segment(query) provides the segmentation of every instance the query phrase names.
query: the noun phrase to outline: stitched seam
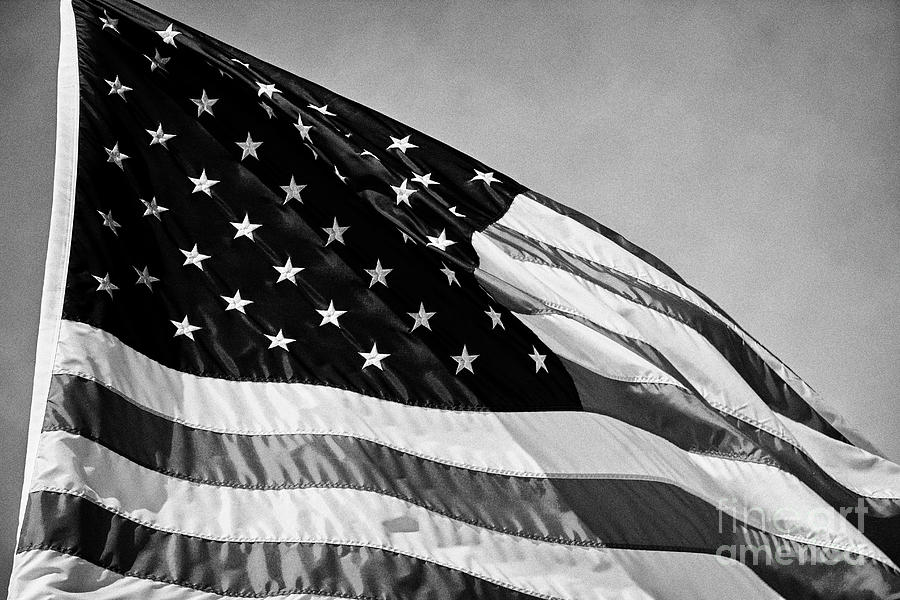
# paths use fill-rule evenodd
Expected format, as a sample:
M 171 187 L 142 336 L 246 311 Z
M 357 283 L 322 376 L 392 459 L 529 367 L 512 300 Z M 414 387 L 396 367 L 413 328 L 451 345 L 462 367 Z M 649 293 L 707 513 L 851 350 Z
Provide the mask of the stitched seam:
M 204 536 L 165 526 L 137 518 L 87 495 L 83 492 L 50 486 L 43 486 L 31 491 L 47 491 L 79 497 L 124 519 L 153 530 L 212 542 L 257 543 L 289 543 L 352 546 L 379 550 L 413 558 L 466 574 L 504 588 L 550 600 L 562 600 L 562 599 L 533 590 L 526 589 L 510 582 L 502 582 L 487 575 L 479 574 L 465 567 L 449 565 L 433 557 L 428 557 L 412 551 L 402 551 L 396 548 L 382 544 L 376 544 L 350 539 L 345 540 L 329 538 L 317 539 L 287 539 L 273 540 L 245 537 L 223 536 Z

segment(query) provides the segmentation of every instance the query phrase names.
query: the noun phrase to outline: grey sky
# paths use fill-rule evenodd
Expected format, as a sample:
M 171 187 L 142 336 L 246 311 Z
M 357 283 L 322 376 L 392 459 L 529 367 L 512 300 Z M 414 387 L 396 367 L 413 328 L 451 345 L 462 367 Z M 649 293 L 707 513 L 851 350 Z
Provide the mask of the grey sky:
M 897 415 L 900 376 L 900 3 L 630 2 L 626 3 L 264 2 L 185 2 L 181 0 L 144 0 L 146 4 L 269 61 L 421 129 L 565 204 L 578 208 L 656 254 L 711 297 L 804 378 L 890 457 L 900 461 L 900 419 Z M 3 233 L 0 237 L 0 346 L 5 406 L 1 412 L 0 584 L 5 588 L 12 548 L 24 450 L 52 182 L 58 18 L 56 0 L 3 0 L 0 4 L 0 141 L 0 184 Z

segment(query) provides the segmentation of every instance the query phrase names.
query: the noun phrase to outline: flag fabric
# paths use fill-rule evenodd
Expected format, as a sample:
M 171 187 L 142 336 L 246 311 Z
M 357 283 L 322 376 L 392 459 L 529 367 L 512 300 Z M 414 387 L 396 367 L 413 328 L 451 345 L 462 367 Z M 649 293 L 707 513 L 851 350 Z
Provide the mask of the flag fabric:
M 826 409 L 813 390 L 707 298 L 660 261 L 621 236 L 427 135 L 128 0 L 62 0 L 55 187 L 21 521 L 9 598 L 168 598 L 201 600 L 224 597 L 347 598 L 884 598 L 900 592 L 900 471 Z

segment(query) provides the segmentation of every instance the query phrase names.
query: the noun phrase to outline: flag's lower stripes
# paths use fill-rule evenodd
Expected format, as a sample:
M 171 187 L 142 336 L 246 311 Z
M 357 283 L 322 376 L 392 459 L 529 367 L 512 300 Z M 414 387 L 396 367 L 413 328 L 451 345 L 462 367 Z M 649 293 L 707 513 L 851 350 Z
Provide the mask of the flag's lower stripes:
M 482 261 L 481 268 L 533 296 L 546 300 L 549 306 L 568 306 L 571 313 L 580 315 L 604 325 L 618 320 L 636 328 L 636 336 L 645 340 L 660 351 L 709 404 L 726 414 L 739 419 L 798 448 L 803 448 L 777 415 L 756 394 L 708 340 L 679 321 L 650 308 L 636 304 L 591 282 L 554 267 L 527 261 L 521 261 L 506 253 L 500 242 L 483 234 L 474 234 L 473 243 Z M 870 471 L 853 470 L 849 465 L 834 464 L 821 456 L 822 463 L 830 465 L 829 475 L 846 488 L 863 497 L 872 499 L 871 507 L 887 516 L 900 513 L 900 479 L 893 477 L 889 462 L 872 455 L 872 466 L 888 465 L 878 471 L 888 480 L 880 494 L 869 494 Z M 818 445 L 805 450 L 817 462 Z
M 588 412 L 505 413 L 449 411 L 398 404 L 324 386 L 226 381 L 179 373 L 142 356 L 108 334 L 86 325 L 67 321 L 62 324 L 56 371 L 95 379 L 145 409 L 193 427 L 215 431 L 250 434 L 305 433 L 353 436 L 448 465 L 513 476 L 556 477 L 622 477 L 670 482 L 713 504 L 734 499 L 740 515 L 750 514 L 749 524 L 770 531 L 772 523 L 752 520 L 791 514 L 788 520 L 776 524 L 793 540 L 844 549 L 891 564 L 889 559 L 820 498 L 791 475 L 770 466 L 685 451 L 659 437 L 611 418 Z M 156 390 L 178 390 L 178 395 L 161 394 Z M 101 364 L 91 358 L 103 354 L 106 360 Z
M 54 550 L 33 549 L 14 555 L 13 571 L 17 573 L 28 573 L 28 578 L 14 578 L 11 582 L 9 597 L 16 600 L 45 600 L 51 590 L 53 600 L 80 600 L 88 597 L 92 600 L 120 600 L 124 598 L 147 600 L 221 600 L 227 598 L 246 598 L 247 596 L 228 596 L 212 591 L 199 589 L 150 578 L 153 574 L 147 573 L 142 577 L 131 574 L 124 574 L 99 566 L 78 556 Z M 304 593 L 277 595 L 278 600 L 347 600 L 348 596 L 338 596 Z
M 770 557 L 836 553 L 787 540 L 751 527 L 671 484 L 633 479 L 551 479 L 506 477 L 441 465 L 367 442 L 336 436 L 239 436 L 191 429 L 142 411 L 96 384 L 75 378 L 62 382 L 57 376 L 48 406 L 47 429 L 70 431 L 94 440 L 138 465 L 166 475 L 203 484 L 259 490 L 278 490 L 311 487 L 354 489 L 390 496 L 468 524 L 522 537 L 565 544 L 732 555 L 731 549 L 752 547 Z M 808 565 L 776 566 L 761 564 L 750 567 L 779 593 L 791 595 L 810 587 L 822 573 Z M 850 556 L 853 563 L 836 567 L 871 573 L 876 581 L 887 572 L 882 565 Z M 135 436 L 146 442 L 134 444 Z
M 52 550 L 76 556 L 114 572 L 228 596 L 251 597 L 277 597 L 287 594 L 308 594 L 360 599 L 409 597 L 412 592 L 443 598 L 471 598 L 518 599 L 530 596 L 457 569 L 448 568 L 420 558 L 360 544 L 285 542 L 257 543 L 209 540 L 194 536 L 162 531 L 119 515 L 85 499 L 67 494 L 40 492 L 31 494 L 19 550 Z

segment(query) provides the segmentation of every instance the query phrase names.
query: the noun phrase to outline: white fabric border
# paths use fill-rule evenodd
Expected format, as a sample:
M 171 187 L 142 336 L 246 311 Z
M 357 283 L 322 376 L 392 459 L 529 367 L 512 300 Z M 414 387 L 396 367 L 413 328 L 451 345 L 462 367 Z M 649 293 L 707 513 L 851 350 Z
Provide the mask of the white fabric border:
M 57 130 L 52 208 L 42 296 L 31 404 L 24 476 L 17 531 L 17 539 L 20 532 L 33 472 L 37 449 L 56 352 L 63 304 L 72 227 L 78 151 L 79 105 L 79 75 L 74 13 L 70 0 L 60 0 L 60 42 L 57 91 Z

